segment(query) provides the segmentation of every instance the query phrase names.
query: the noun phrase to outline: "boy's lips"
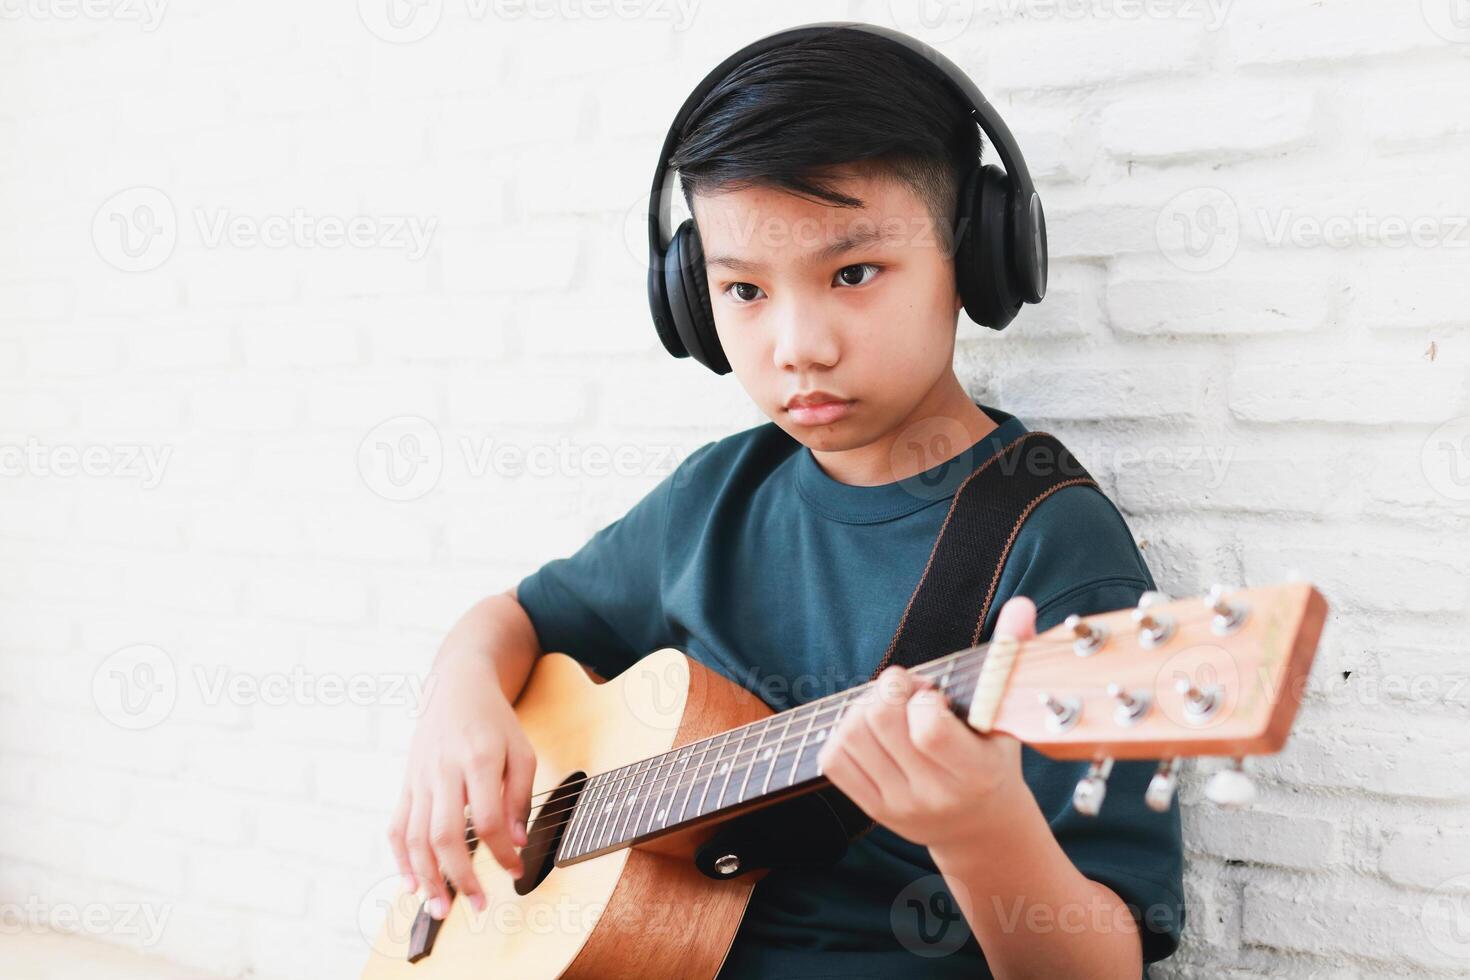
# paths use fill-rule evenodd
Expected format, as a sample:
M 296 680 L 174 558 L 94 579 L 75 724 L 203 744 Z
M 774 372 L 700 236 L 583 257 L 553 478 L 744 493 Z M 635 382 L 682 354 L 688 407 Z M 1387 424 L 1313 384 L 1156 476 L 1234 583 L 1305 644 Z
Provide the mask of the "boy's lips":
M 837 421 L 846 416 L 851 410 L 854 400 L 842 398 L 827 392 L 813 392 L 795 396 L 788 400 L 785 407 L 791 420 L 799 425 L 826 425 Z

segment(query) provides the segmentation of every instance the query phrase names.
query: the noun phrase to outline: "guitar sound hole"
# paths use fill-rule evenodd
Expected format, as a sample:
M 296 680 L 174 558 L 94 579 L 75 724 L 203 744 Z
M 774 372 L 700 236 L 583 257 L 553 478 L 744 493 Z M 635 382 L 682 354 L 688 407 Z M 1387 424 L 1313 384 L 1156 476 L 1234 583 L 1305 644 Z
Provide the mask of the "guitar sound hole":
M 564 779 L 533 819 L 527 831 L 527 843 L 520 852 L 525 872 L 513 884 L 518 895 L 526 895 L 535 889 L 551 872 L 567 821 L 587 778 L 585 773 L 579 771 L 571 774 Z

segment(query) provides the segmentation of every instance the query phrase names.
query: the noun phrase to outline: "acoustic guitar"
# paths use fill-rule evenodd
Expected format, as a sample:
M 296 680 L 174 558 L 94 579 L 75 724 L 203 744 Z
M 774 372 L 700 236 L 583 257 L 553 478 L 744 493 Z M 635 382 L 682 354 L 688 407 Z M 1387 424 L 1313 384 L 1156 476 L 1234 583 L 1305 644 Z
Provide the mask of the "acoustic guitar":
M 722 852 L 720 829 L 743 814 L 828 787 L 817 765 L 820 746 L 867 684 L 775 714 L 753 694 L 672 648 L 655 651 L 610 681 L 600 682 L 574 659 L 556 652 L 541 656 L 514 708 L 536 752 L 537 765 L 522 877 L 514 878 L 466 831 L 488 906 L 480 913 L 455 900 L 444 920 L 430 919 L 419 897 L 405 893 L 391 903 L 364 973 L 364 980 L 466 980 L 473 977 L 714 978 L 724 961 L 761 870 L 744 865 L 742 853 Z M 1230 756 L 1206 786 L 1206 797 L 1227 806 L 1244 805 L 1252 796 L 1242 758 L 1281 750 L 1293 723 L 1328 607 L 1317 589 L 1295 583 L 1169 602 L 1158 593 L 1146 593 L 1137 608 L 1076 618 L 1022 642 L 1005 638 L 953 653 L 914 669 L 943 690 L 953 710 L 978 732 L 1005 732 L 1054 759 L 1091 761 L 1072 798 L 1080 813 L 1097 814 L 1114 759 L 1161 759 L 1146 794 L 1147 805 L 1161 812 L 1170 807 L 1183 756 Z

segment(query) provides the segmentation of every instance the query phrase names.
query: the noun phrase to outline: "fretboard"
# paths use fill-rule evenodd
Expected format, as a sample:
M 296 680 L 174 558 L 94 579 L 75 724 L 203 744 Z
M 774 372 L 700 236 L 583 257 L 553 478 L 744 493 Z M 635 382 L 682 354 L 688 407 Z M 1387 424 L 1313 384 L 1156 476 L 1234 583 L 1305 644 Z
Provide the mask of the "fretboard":
M 771 797 L 819 788 L 825 784 L 818 767 L 819 750 L 853 703 L 875 682 L 798 706 L 753 723 L 587 779 L 558 848 L 557 863 L 564 864 L 620 848 L 676 829 L 680 826 Z M 943 691 L 953 712 L 966 717 L 988 644 L 951 654 L 913 669 Z

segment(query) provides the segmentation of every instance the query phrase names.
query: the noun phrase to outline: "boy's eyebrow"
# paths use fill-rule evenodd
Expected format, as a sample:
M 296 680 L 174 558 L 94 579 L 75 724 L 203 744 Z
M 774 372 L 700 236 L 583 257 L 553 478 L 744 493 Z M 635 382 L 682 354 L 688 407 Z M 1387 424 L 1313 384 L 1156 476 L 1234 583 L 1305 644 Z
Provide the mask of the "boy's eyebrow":
M 861 247 L 899 239 L 899 235 L 890 231 L 886 232 L 876 227 L 867 227 L 856 231 L 802 257 L 799 262 L 809 265 L 824 261 Z M 737 272 L 757 272 L 765 270 L 767 264 L 747 260 L 731 255 L 706 256 L 705 266 L 720 265 Z

